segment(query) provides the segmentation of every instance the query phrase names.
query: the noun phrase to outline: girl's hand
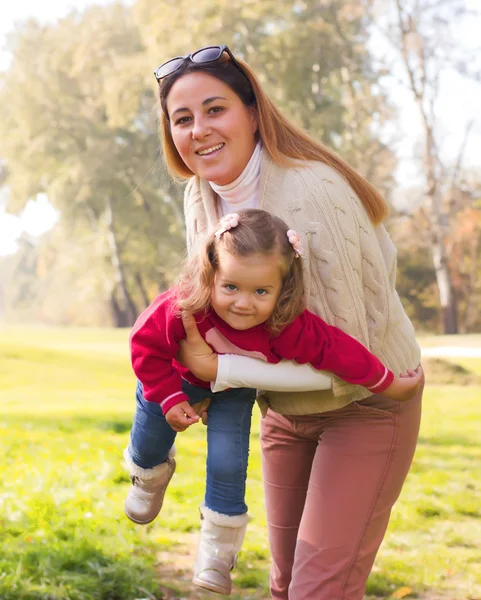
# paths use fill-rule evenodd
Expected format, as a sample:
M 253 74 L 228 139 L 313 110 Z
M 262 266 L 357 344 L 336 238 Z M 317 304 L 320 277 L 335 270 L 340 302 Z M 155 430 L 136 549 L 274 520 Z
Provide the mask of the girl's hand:
M 424 375 L 421 365 L 416 370 L 408 369 L 405 373 L 401 373 L 399 377 L 395 378 L 392 383 L 382 394 L 391 399 L 401 402 L 409 400 L 416 395 L 421 388 L 424 382 Z
M 199 421 L 199 417 L 196 412 L 187 401 L 183 401 L 168 410 L 165 416 L 168 423 L 174 431 L 179 432 L 185 431 L 189 426 Z
M 180 349 L 176 357 L 177 360 L 191 371 L 195 376 L 204 381 L 215 381 L 217 377 L 217 364 L 218 360 L 217 355 L 209 346 L 202 337 L 198 330 L 194 317 L 189 313 L 183 312 L 182 316 L 182 320 L 186 334 L 186 338 L 180 342 Z

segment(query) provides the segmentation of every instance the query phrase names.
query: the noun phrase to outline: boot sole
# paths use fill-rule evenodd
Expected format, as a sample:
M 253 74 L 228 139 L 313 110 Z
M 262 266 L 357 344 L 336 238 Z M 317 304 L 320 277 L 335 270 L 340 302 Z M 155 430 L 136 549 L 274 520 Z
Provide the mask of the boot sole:
M 195 577 L 191 580 L 195 585 L 199 587 L 219 594 L 226 595 L 230 595 L 231 591 L 225 588 L 221 588 L 213 584 L 204 581 Z
M 136 524 L 145 525 L 153 522 L 158 515 L 148 520 L 142 521 L 144 520 L 139 520 L 134 518 L 125 511 L 124 511 L 127 518 Z

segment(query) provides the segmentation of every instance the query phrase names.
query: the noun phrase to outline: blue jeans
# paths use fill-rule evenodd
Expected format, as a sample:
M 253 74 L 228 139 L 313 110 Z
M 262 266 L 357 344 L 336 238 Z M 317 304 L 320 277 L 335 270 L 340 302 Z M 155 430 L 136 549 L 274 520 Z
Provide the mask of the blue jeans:
M 217 512 L 232 516 L 246 513 L 245 494 L 252 410 L 255 399 L 255 390 L 246 388 L 232 389 L 216 393 L 189 383 L 183 379 L 182 388 L 191 405 L 210 397 L 211 401 L 208 411 L 207 436 L 207 473 L 205 504 L 208 508 Z M 142 384 L 138 381 L 136 392 L 136 410 L 130 436 L 129 454 L 135 464 L 143 468 L 151 468 L 165 461 L 177 435 L 167 422 L 159 405 L 145 400 Z

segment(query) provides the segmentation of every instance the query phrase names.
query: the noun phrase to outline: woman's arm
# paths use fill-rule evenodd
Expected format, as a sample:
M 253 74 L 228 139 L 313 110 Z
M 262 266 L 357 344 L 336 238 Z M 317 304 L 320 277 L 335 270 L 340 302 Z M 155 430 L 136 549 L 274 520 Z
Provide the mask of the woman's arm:
M 227 355 L 218 355 L 218 365 L 216 379 L 210 384 L 213 392 L 223 391 L 228 388 L 247 387 L 279 392 L 286 391 L 306 391 L 331 389 L 332 380 L 329 374 L 315 369 L 309 365 L 302 365 L 289 361 L 282 361 L 276 364 L 267 363 L 261 360 L 239 355 Z
M 301 365 L 288 361 L 283 361 L 277 364 L 270 364 L 258 359 L 236 355 L 218 355 L 214 353 L 199 333 L 194 319 L 184 314 L 183 321 L 187 339 L 180 341 L 180 351 L 176 358 L 201 380 L 214 382 L 210 385 L 214 393 L 232 387 L 249 387 L 275 391 L 305 391 L 325 389 L 331 389 L 331 377 L 323 372 L 315 370 L 309 365 Z

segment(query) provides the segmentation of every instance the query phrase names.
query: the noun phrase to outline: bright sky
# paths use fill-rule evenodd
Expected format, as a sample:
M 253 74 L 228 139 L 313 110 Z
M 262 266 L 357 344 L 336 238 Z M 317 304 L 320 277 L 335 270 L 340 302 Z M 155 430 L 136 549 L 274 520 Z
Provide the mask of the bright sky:
M 458 75 L 453 74 L 446 77 L 442 83 L 442 100 L 439 105 L 439 117 L 445 126 L 446 136 L 444 141 L 445 157 L 448 161 L 455 157 L 462 142 L 465 124 L 472 116 L 476 116 L 481 105 L 481 84 L 468 83 Z M 87 7 L 96 4 L 105 4 L 109 0 L 50 0 L 44 3 L 37 0 L 6 0 L 0 4 L 0 70 L 5 69 L 8 64 L 8 56 L 3 50 L 6 34 L 14 28 L 15 23 L 33 16 L 44 22 L 55 21 L 74 9 L 82 10 Z M 58 218 L 58 214 L 49 204 L 45 197 L 30 201 L 22 215 L 18 217 L 7 215 L 2 207 L 0 198 L 0 255 L 9 254 L 16 251 L 16 241 L 21 233 L 25 231 L 32 235 L 39 235 L 51 228 Z M 408 188 L 418 181 L 418 168 L 412 160 L 413 154 L 413 145 L 420 131 L 420 121 L 410 97 L 402 88 L 393 87 L 391 91 L 392 99 L 402 108 L 400 123 L 403 140 L 396 149 L 401 159 L 397 174 L 400 186 Z M 466 149 L 466 165 L 481 166 L 481 117 L 477 123 Z M 470 48 L 479 47 L 479 31 L 481 31 L 481 18 L 471 20 L 459 33 L 459 39 Z M 373 49 L 382 54 L 384 50 L 381 40 L 374 40 Z M 466 0 L 466 4 L 474 9 L 478 7 L 479 0 Z

